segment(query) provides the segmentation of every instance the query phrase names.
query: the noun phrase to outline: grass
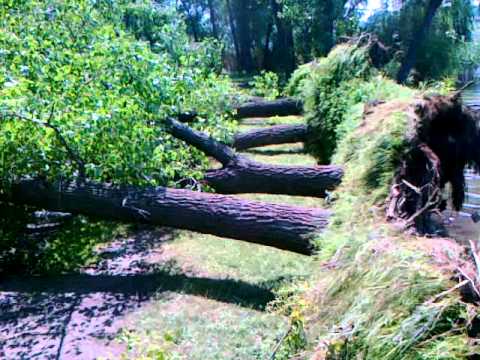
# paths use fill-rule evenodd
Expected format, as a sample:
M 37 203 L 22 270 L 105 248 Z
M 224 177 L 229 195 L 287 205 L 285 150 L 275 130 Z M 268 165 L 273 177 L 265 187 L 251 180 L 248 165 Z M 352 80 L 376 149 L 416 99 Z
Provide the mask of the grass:
M 192 295 L 188 290 L 171 293 L 167 296 L 163 293 L 146 307 L 132 314 L 128 320 L 126 329 L 119 340 L 127 345 L 126 359 L 261 359 L 268 358 L 279 340 L 289 327 L 288 318 L 279 313 L 266 310 L 264 303 L 255 308 L 241 303 L 241 299 L 235 299 L 236 289 L 229 289 L 228 286 L 237 287 L 237 283 L 246 284 L 261 291 L 275 291 L 285 284 L 309 277 L 318 265 L 314 259 L 300 255 L 254 244 L 186 231 L 179 231 L 173 241 L 164 245 L 163 250 L 175 264 L 182 273 L 202 278 L 231 280 L 221 291 L 232 295 L 229 303 L 210 300 L 216 296 L 206 296 Z M 245 155 L 259 161 L 287 165 L 311 165 L 315 162 L 309 155 L 294 153 L 302 147 L 298 144 L 288 144 L 258 149 L 259 153 Z M 322 206 L 322 199 L 312 198 L 258 194 L 242 194 L 242 198 L 303 206 Z M 268 126 L 273 124 L 299 122 L 299 117 L 275 118 L 255 122 L 247 128 Z M 206 287 L 202 291 L 206 293 L 219 290 Z M 273 150 L 277 151 L 273 155 L 268 153 Z
M 292 115 L 292 116 L 277 117 L 263 118 L 258 118 L 244 119 L 239 126 L 239 131 L 244 131 L 255 128 L 260 127 L 272 126 L 277 125 L 289 125 L 301 123 L 303 122 L 303 118 L 300 116 L 296 116 Z
M 315 166 L 317 162 L 313 158 L 301 152 L 303 148 L 301 144 L 290 144 L 290 146 L 286 145 L 276 145 L 266 146 L 259 150 L 252 150 L 247 154 L 253 160 L 264 163 L 269 163 L 277 165 L 304 166 Z M 276 154 L 273 156 L 270 154 Z
M 265 359 L 275 346 L 277 340 L 285 330 L 287 323 L 285 319 L 280 319 L 275 315 L 256 311 L 201 298 L 192 296 L 172 294 L 168 299 L 160 299 L 143 310 L 143 317 L 129 320 L 134 322 L 135 332 L 125 332 L 123 336 L 124 340 L 135 345 L 126 355 L 128 359 L 138 358 L 152 352 L 152 344 L 156 344 L 157 348 L 167 354 L 168 358 L 177 359 L 199 360 L 210 359 Z
M 302 297 L 304 304 L 300 312 L 310 341 L 307 347 L 318 357 L 324 356 L 329 359 L 413 360 L 464 359 L 480 351 L 468 334 L 475 305 L 465 303 L 459 291 L 454 291 L 458 282 L 453 279 L 458 267 L 464 266 L 464 249 L 451 239 L 431 239 L 408 235 L 386 223 L 384 205 L 399 161 L 409 146 L 407 140 L 409 127 L 414 120 L 412 113 L 408 111 L 410 102 L 396 100 L 377 106 L 366 114 L 356 126 L 351 126 L 337 148 L 334 160 L 343 165 L 345 172 L 342 183 L 335 193 L 336 200 L 332 208 L 334 215 L 329 229 L 319 236 L 320 257 L 329 265 L 316 280 L 310 282 L 310 288 Z

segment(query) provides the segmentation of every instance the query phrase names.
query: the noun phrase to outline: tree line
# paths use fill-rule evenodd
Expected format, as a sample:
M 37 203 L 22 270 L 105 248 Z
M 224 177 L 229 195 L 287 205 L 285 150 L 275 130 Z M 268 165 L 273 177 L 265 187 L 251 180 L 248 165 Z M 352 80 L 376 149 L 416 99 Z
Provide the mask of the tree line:
M 400 81 L 405 81 L 410 69 L 415 67 L 417 79 L 423 80 L 451 75 L 472 64 L 477 54 L 470 53 L 475 50 L 471 45 L 474 21 L 478 8 L 469 0 L 406 0 L 400 1 L 384 0 L 382 7 L 368 17 L 364 14 L 368 0 L 177 0 L 173 3 L 186 20 L 188 34 L 195 42 L 209 37 L 215 39 L 223 45 L 224 62 L 230 70 L 247 73 L 254 73 L 260 70 L 272 71 L 289 76 L 298 65 L 326 55 L 337 44 L 365 32 L 376 34 L 390 51 L 396 61 L 391 70 Z M 169 0 L 158 0 L 157 3 L 168 3 Z

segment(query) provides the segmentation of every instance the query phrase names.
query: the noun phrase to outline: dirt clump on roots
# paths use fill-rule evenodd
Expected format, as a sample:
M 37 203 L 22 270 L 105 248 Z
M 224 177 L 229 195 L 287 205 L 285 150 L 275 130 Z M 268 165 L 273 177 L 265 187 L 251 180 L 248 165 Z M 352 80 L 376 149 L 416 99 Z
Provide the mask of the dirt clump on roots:
M 463 106 L 457 93 L 449 96 L 436 95 L 423 97 L 417 100 L 408 108 L 409 125 L 407 136 L 407 151 L 395 175 L 389 198 L 387 215 L 389 219 L 401 220 L 405 227 L 413 226 L 422 234 L 432 232 L 432 223 L 441 211 L 445 210 L 447 206 L 447 199 L 450 199 L 452 208 L 457 211 L 461 209 L 465 198 L 465 182 L 464 171 L 466 167 L 479 168 L 479 154 L 478 145 L 480 141 L 477 115 Z M 449 194 L 444 190 L 449 183 Z

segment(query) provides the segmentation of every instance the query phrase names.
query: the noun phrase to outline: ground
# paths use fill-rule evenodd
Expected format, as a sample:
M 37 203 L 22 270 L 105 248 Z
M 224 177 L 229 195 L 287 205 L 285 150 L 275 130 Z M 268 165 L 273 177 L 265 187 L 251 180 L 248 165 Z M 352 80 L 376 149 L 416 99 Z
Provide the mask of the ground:
M 163 354 L 180 359 L 264 359 L 269 357 L 289 326 L 287 318 L 269 309 L 268 303 L 274 299 L 274 292 L 282 283 L 309 276 L 317 265 L 312 258 L 253 244 L 184 231 L 143 227 L 98 248 L 100 262 L 75 274 L 54 276 L 46 278 L 9 279 L 0 283 L 0 359 L 134 359 L 143 356 L 154 359 L 163 359 Z M 250 151 L 248 155 L 260 161 L 281 164 L 315 164 L 314 159 L 302 152 L 302 143 L 266 147 Z M 322 206 L 322 200 L 315 198 L 246 194 L 245 198 L 307 206 Z M 263 119 L 246 119 L 239 131 L 264 126 L 302 121 L 295 117 Z

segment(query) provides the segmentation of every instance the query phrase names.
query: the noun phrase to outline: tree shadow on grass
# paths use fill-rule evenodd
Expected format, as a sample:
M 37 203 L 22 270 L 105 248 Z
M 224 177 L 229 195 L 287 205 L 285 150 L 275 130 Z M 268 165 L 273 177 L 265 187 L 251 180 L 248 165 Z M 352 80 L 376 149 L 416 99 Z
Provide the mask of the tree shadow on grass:
M 104 259 L 99 264 L 80 273 L 54 276 L 30 277 L 9 277 L 0 282 L 0 359 L 95 359 L 99 357 L 116 358 L 125 350 L 113 340 L 121 329 L 125 315 L 137 309 L 152 298 L 167 297 L 173 292 L 195 295 L 222 302 L 231 303 L 260 310 L 275 297 L 268 289 L 241 281 L 199 277 L 194 274 L 185 274 L 174 260 L 161 259 L 162 250 L 161 243 L 172 239 L 172 230 L 154 230 L 139 231 L 132 237 L 115 241 L 101 251 L 100 256 Z M 147 257 L 157 252 L 158 264 Z

